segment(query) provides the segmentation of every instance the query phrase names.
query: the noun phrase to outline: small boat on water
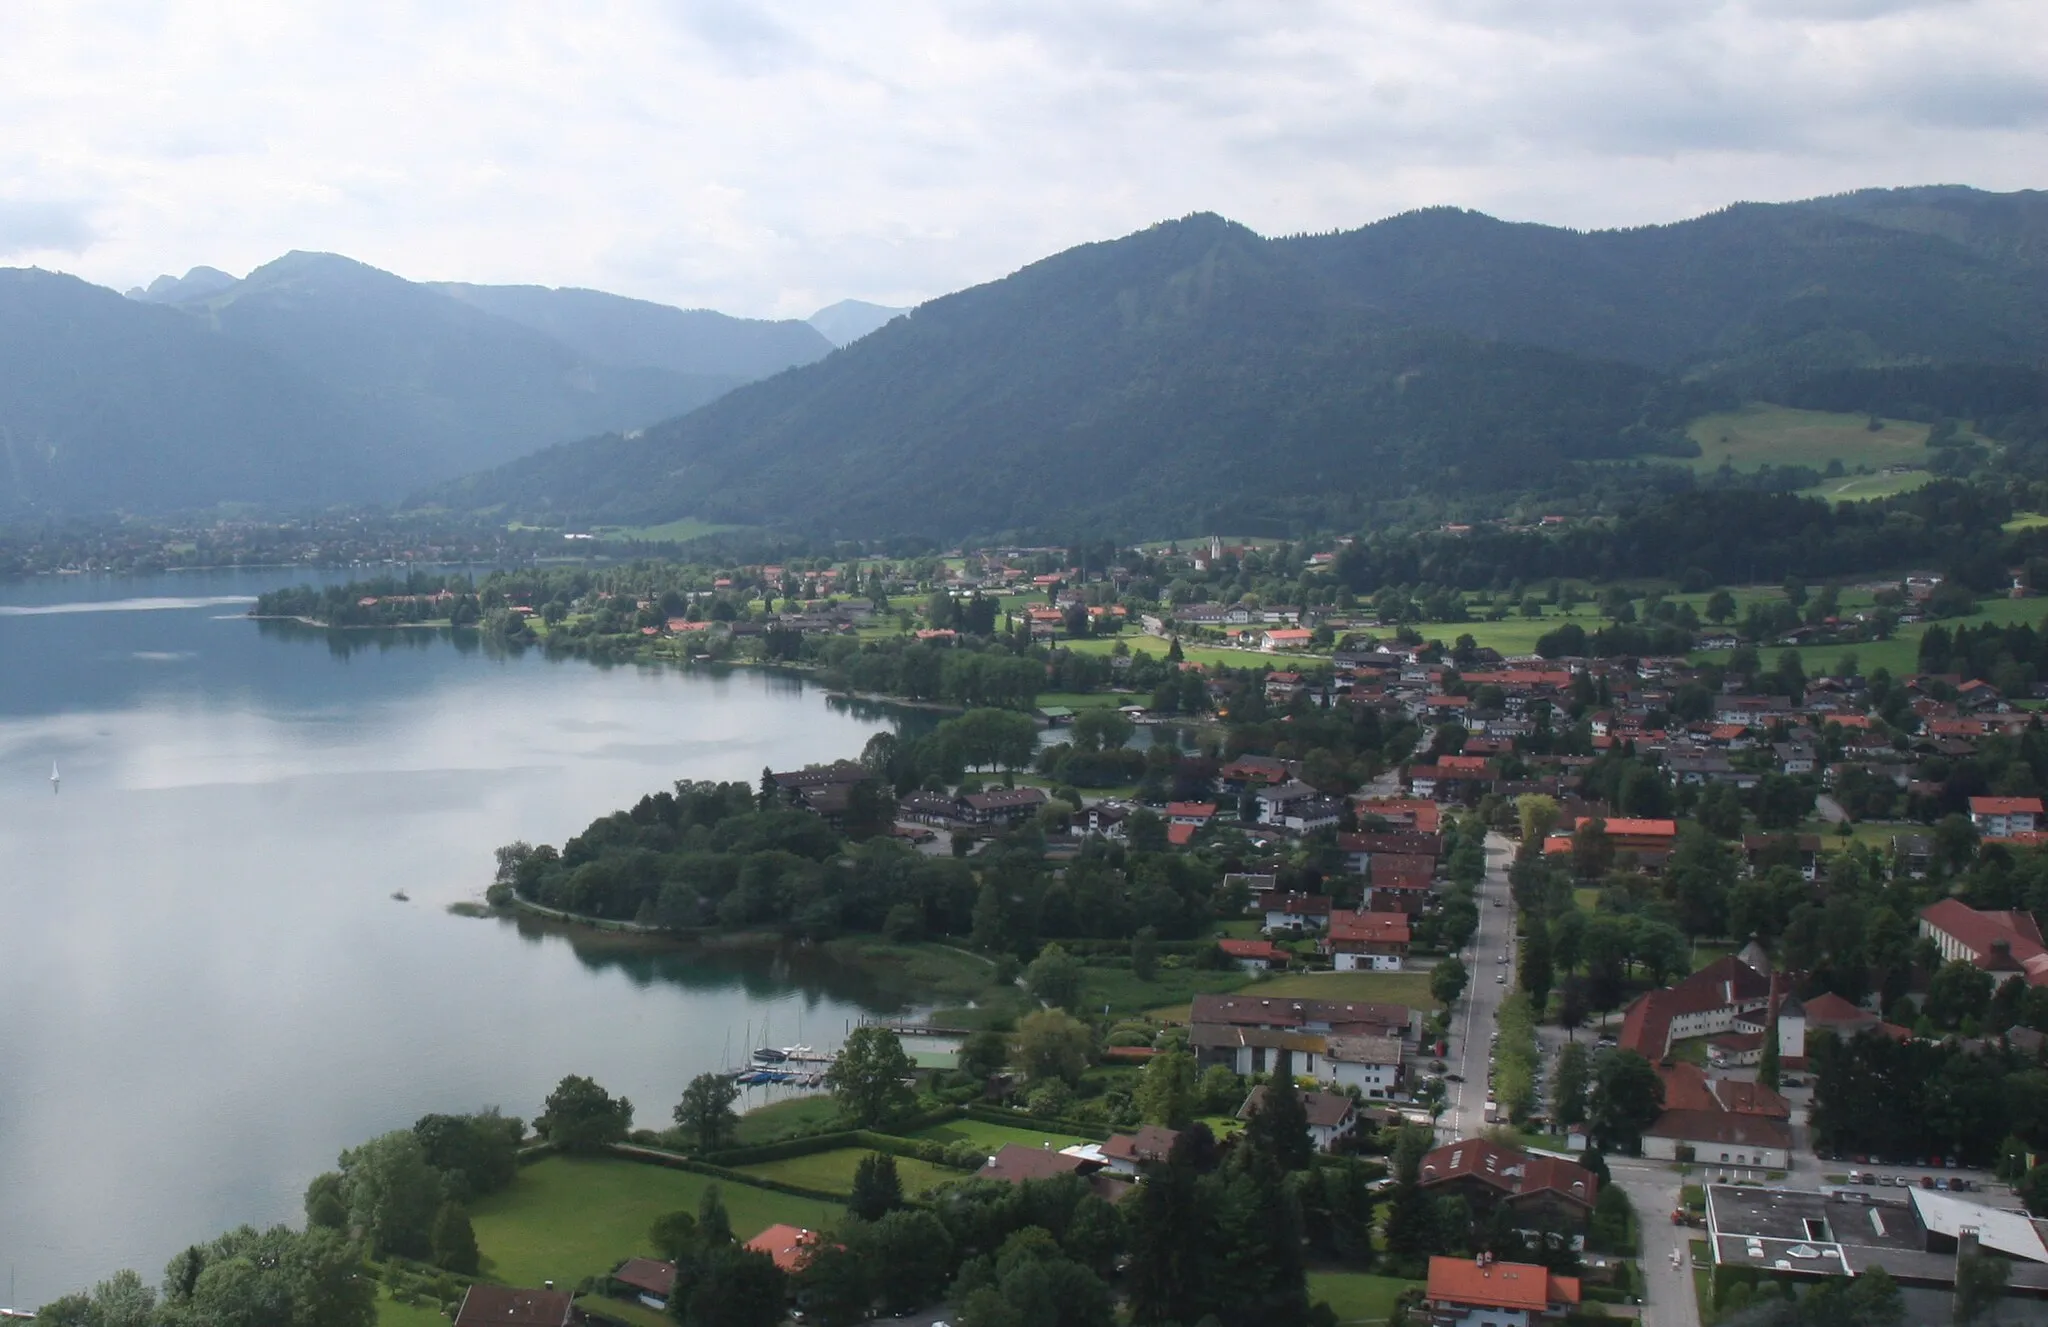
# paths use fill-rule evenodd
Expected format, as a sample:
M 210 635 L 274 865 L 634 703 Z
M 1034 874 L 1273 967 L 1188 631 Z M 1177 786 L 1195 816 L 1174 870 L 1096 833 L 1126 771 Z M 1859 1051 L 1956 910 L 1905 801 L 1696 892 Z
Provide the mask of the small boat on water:
M 786 1050 L 770 1047 L 763 1047 L 755 1050 L 752 1057 L 755 1062 L 762 1064 L 781 1064 L 787 1061 L 790 1057 Z
M 57 764 L 53 761 L 52 771 L 49 780 L 52 786 L 54 792 L 59 790 L 61 785 L 61 776 L 59 772 Z
M 390 896 L 394 901 L 409 902 L 409 895 L 402 888 L 394 891 Z

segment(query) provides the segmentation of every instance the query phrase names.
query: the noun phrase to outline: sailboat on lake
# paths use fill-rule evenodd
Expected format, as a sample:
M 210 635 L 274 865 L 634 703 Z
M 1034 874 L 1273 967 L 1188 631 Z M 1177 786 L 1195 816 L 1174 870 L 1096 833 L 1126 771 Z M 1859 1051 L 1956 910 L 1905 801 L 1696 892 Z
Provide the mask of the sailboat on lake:
M 61 776 L 58 769 L 57 763 L 53 761 L 52 771 L 49 780 L 53 789 L 53 793 L 60 790 L 61 780 Z

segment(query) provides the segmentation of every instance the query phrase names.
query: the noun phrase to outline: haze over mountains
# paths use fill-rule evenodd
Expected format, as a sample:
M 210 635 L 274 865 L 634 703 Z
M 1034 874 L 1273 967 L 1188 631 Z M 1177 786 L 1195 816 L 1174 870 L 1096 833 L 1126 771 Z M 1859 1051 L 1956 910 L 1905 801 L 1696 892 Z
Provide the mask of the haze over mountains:
M 825 357 L 834 344 L 806 322 L 748 320 L 582 290 L 415 283 L 337 255 L 293 252 L 238 278 L 205 266 L 122 296 L 63 275 L 27 269 L 0 273 L 0 510 L 161 510 L 235 502 L 273 504 L 388 501 L 426 484 L 497 464 L 549 443 L 640 426 L 688 411 L 741 384 Z
M 931 301 L 825 360 L 730 393 L 701 410 L 642 432 L 554 447 L 437 492 L 437 500 L 587 521 L 653 522 L 685 516 L 851 535 L 987 533 L 1106 525 L 1183 532 L 1263 498 L 1389 494 L 1413 487 L 1529 485 L 1569 461 L 1683 451 L 1686 420 L 1746 398 L 1787 399 L 1818 374 L 1883 365 L 2036 364 L 2048 349 L 2048 196 L 1929 188 L 1864 193 L 1792 204 L 1735 206 L 1686 223 L 1583 234 L 1443 208 L 1413 213 L 1345 233 L 1267 240 L 1218 216 L 1200 214 L 1045 259 L 1001 280 Z

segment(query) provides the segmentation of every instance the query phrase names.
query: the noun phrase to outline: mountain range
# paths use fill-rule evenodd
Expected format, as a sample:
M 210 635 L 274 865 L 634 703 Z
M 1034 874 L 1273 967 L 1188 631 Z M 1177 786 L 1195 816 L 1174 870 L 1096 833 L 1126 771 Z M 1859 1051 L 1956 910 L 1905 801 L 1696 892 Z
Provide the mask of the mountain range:
M 47 271 L 0 269 L 0 513 L 411 500 L 570 522 L 640 524 L 685 518 L 849 536 L 1206 528 L 1229 511 L 1311 498 L 1341 508 L 1410 493 L 1541 487 L 1579 462 L 1689 453 L 1688 421 L 1747 399 L 1869 410 L 1927 406 L 1973 418 L 1975 396 L 1994 396 L 2001 419 L 2048 422 L 2048 195 L 1939 187 L 1867 191 L 1782 205 L 1741 204 L 1672 225 L 1586 233 L 1434 207 L 1340 233 L 1268 238 L 1206 213 L 1070 250 L 908 311 L 845 300 L 803 321 L 755 321 L 577 289 L 413 282 L 338 255 L 292 252 L 239 278 L 204 266 L 122 295 Z
M 641 426 L 688 411 L 739 385 L 831 354 L 835 343 L 807 322 L 748 320 L 585 290 L 413 282 L 338 255 L 292 252 L 239 278 L 203 266 L 122 296 L 70 277 L 36 270 L 0 270 L 0 510 L 162 510 L 230 502 L 277 504 L 382 501 L 564 440 Z
M 2048 351 L 2048 195 L 1941 188 L 1872 191 L 1793 204 L 1739 205 L 1679 224 L 1584 233 L 1437 207 L 1341 233 L 1268 239 L 1215 215 L 1195 215 L 1047 258 L 1002 279 L 930 301 L 826 359 L 731 392 L 699 410 L 646 430 L 555 446 L 436 491 L 432 500 L 582 521 L 655 522 L 686 516 L 846 535 L 1193 529 L 1247 501 L 1307 494 L 1368 497 L 1425 488 L 1528 486 L 1566 462 L 1686 451 L 1685 421 L 1744 399 L 1786 399 L 1818 375 L 1896 365 L 2037 364 Z

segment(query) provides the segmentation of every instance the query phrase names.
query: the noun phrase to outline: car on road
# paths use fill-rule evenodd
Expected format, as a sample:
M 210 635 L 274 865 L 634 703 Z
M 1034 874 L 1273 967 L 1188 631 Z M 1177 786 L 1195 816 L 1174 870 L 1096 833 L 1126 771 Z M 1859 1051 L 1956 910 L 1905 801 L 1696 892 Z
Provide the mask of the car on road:
M 1501 974 L 1497 974 L 1496 979 L 1497 984 L 1505 984 L 1506 978 L 1506 974 L 1502 973 Z
M 1462 1074 L 1453 1072 L 1445 1075 L 1446 1082 L 1458 1083 L 1462 1084 L 1465 1080 Z

